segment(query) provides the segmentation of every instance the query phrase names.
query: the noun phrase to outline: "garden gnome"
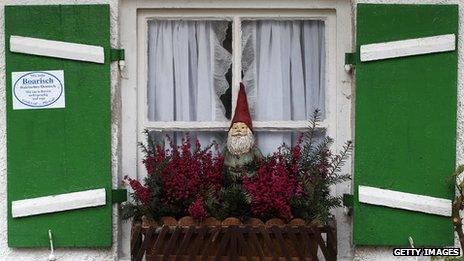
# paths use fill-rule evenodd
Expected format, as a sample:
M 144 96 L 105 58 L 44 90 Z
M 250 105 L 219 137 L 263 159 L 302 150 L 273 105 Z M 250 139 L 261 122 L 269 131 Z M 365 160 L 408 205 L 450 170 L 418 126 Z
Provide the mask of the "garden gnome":
M 224 163 L 232 177 L 235 180 L 241 177 L 242 173 L 246 170 L 246 166 L 252 163 L 262 159 L 262 155 L 259 149 L 255 145 L 255 140 L 252 128 L 252 122 L 250 114 L 244 85 L 241 82 L 234 116 L 231 123 L 228 134 L 227 143 L 224 153 Z M 246 174 L 250 175 L 253 173 L 248 173 Z

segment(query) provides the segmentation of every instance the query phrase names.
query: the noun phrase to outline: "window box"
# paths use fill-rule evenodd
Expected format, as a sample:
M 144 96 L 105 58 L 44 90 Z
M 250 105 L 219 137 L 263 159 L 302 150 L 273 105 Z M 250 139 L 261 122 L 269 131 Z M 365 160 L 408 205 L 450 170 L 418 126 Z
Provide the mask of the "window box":
M 251 224 L 239 225 L 213 225 L 205 223 L 187 226 L 178 225 L 172 226 L 165 225 L 144 227 L 140 224 L 134 224 L 132 228 L 131 247 L 132 260 L 141 260 L 145 254 L 148 260 L 168 259 L 183 260 L 207 260 L 228 258 L 246 260 L 267 260 L 271 259 L 302 260 L 318 260 L 317 253 L 320 250 L 325 260 L 336 260 L 337 253 L 336 222 L 332 219 L 327 226 L 296 225 L 290 224 L 280 225 L 273 225 L 269 223 L 258 225 Z

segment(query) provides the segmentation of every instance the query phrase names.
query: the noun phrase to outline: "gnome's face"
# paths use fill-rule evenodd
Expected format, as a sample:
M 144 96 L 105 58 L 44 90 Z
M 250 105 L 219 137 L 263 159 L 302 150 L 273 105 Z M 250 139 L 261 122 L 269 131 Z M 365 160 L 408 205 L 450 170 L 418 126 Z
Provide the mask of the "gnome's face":
M 245 123 L 241 122 L 235 122 L 230 129 L 230 132 L 232 136 L 243 136 L 247 134 L 251 131 Z
M 255 141 L 253 134 L 251 130 L 245 123 L 241 122 L 235 122 L 231 127 L 228 134 L 227 145 L 228 150 L 234 155 L 238 155 L 249 152 L 254 145 Z

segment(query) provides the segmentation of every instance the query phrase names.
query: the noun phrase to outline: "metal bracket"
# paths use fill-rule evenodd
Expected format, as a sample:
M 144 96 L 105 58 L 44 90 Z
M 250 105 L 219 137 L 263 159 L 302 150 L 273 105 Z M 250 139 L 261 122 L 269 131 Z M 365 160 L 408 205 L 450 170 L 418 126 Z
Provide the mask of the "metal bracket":
M 350 72 L 352 70 L 356 63 L 357 59 L 357 53 L 345 53 L 345 70 L 346 72 Z
M 351 216 L 353 208 L 354 202 L 354 196 L 350 194 L 343 194 L 343 202 L 344 210 L 346 215 Z
M 110 60 L 113 61 L 118 61 L 125 60 L 125 53 L 124 49 L 110 49 Z
M 110 192 L 112 192 L 112 203 L 121 203 L 127 201 L 127 190 L 125 189 L 114 189 Z
M 118 64 L 119 68 L 122 78 L 127 78 L 127 74 L 125 60 L 125 50 L 123 49 L 110 49 L 110 60 L 113 61 L 118 61 Z

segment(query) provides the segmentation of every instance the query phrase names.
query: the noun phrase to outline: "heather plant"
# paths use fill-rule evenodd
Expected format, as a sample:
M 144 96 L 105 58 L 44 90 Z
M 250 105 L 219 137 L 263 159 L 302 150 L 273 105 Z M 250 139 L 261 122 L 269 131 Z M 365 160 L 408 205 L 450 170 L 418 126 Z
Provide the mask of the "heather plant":
M 297 185 L 297 169 L 290 166 L 280 149 L 279 152 L 273 154 L 268 157 L 252 177 L 245 176 L 242 184 L 251 197 L 251 210 L 252 214 L 265 220 L 275 217 L 278 217 L 288 221 L 293 217 L 291 206 L 291 199 L 296 195 Z
M 312 117 L 307 131 L 300 134 L 294 146 L 283 145 L 275 152 L 252 164 L 248 164 L 242 171 L 242 178 L 230 180 L 227 175 L 223 157 L 215 145 L 211 144 L 203 149 L 198 141 L 193 142 L 187 134 L 178 147 L 169 137 L 169 146 L 166 150 L 164 143 L 149 138 L 147 146 L 142 144 L 141 148 L 145 155 L 143 162 L 148 174 L 142 184 L 138 181 L 126 178 L 127 183 L 131 186 L 133 202 L 123 205 L 123 217 L 139 220 L 143 215 L 157 219 L 163 216 L 183 217 L 187 214 L 198 220 L 211 216 L 221 220 L 230 217 L 236 217 L 244 221 L 251 217 L 256 217 L 265 220 L 277 217 L 287 221 L 293 218 L 303 218 L 307 223 L 325 224 L 330 216 L 330 210 L 341 205 L 341 198 L 330 194 L 330 186 L 349 179 L 348 175 L 340 174 L 341 168 L 350 155 L 352 143 L 348 141 L 338 154 L 333 154 L 330 148 L 333 141 L 330 137 L 323 135 L 318 125 L 320 121 L 319 113 L 316 109 Z
M 283 145 L 274 153 L 265 158 L 259 169 L 253 176 L 244 178 L 243 184 L 247 192 L 251 197 L 251 211 L 253 215 L 266 220 L 273 217 L 277 217 L 288 221 L 293 218 L 301 218 L 308 222 L 320 224 L 326 223 L 330 215 L 330 210 L 341 205 L 341 197 L 331 195 L 330 186 L 349 179 L 349 175 L 340 175 L 341 167 L 348 158 L 352 148 L 352 142 L 347 142 L 339 154 L 334 155 L 330 149 L 333 140 L 326 136 L 320 139 L 319 120 L 319 113 L 316 109 L 313 115 L 307 132 L 300 134 L 295 146 Z
M 190 215 L 197 219 L 201 219 L 207 216 L 203 198 L 221 188 L 223 173 L 223 156 L 217 152 L 217 146 L 211 145 L 202 149 L 198 139 L 192 147 L 191 137 L 187 133 L 179 146 L 168 136 L 169 148 L 165 149 L 165 143 L 148 138 L 148 144 L 139 144 L 145 156 L 143 160 L 148 176 L 143 180 L 143 185 L 138 181 L 125 177 L 126 181 L 133 190 L 132 197 L 134 202 L 129 202 L 123 205 L 123 218 L 133 217 L 139 220 L 143 215 L 156 219 L 168 215 L 176 217 Z

